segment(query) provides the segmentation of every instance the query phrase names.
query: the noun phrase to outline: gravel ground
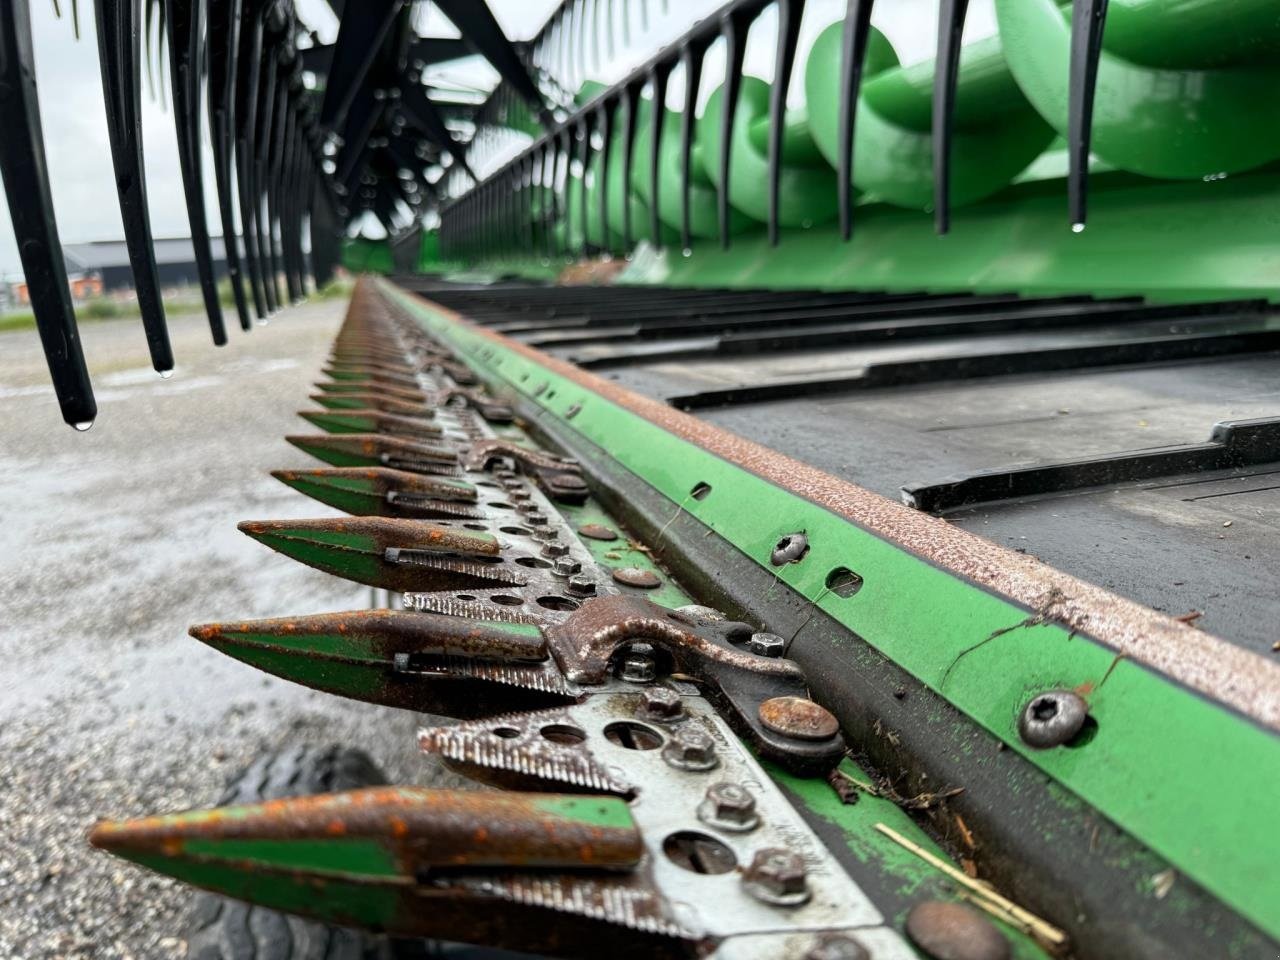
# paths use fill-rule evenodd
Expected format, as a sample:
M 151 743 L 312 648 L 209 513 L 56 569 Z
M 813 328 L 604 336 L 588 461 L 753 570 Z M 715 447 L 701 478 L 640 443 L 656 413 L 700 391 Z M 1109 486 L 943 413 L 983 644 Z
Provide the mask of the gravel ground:
M 35 332 L 0 333 L 0 686 L 0 958 L 164 958 L 184 956 L 181 918 L 190 897 L 188 890 L 88 848 L 84 833 L 96 818 L 171 811 L 214 803 L 227 780 L 259 754 L 289 743 L 341 743 L 366 748 L 395 782 L 424 783 L 434 776 L 413 748 L 414 715 L 339 700 L 267 677 L 197 643 L 184 632 L 191 622 L 298 614 L 369 606 L 370 591 L 289 561 L 235 531 L 237 520 L 333 513 L 269 478 L 267 470 L 310 463 L 281 437 L 309 426 L 297 417 L 345 306 L 339 300 L 294 307 L 247 335 L 233 329 L 231 346 L 214 349 L 201 319 L 177 318 L 171 326 L 178 372 L 166 382 L 149 369 L 142 332 L 136 320 L 87 324 L 82 332 L 98 392 L 100 412 L 95 428 L 82 435 L 61 424 Z

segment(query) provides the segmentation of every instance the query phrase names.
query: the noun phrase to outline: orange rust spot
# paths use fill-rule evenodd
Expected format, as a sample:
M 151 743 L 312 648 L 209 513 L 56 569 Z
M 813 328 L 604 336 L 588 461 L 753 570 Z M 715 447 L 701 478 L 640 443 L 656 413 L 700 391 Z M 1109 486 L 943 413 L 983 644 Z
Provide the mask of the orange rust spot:
M 326 833 L 332 836 L 342 836 L 346 834 L 347 830 L 345 823 L 338 819 L 330 820 L 326 827 Z
M 183 841 L 179 838 L 168 838 L 162 842 L 161 849 L 165 856 L 176 857 L 182 853 L 183 847 Z
M 397 838 L 402 838 L 408 835 L 409 831 L 408 824 L 402 818 L 396 817 L 392 817 L 390 823 L 392 834 Z
M 474 840 L 478 843 L 483 843 L 487 841 L 489 836 L 488 828 L 481 826 L 476 828 L 473 834 Z

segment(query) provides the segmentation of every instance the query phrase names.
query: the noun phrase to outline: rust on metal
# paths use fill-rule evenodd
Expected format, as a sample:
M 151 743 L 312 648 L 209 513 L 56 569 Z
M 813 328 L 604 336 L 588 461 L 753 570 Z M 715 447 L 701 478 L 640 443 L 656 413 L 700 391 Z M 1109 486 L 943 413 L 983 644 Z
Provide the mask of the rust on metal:
M 803 679 L 797 664 L 781 658 L 763 658 L 719 645 L 702 632 L 705 626 L 636 595 L 620 595 L 587 600 L 563 622 L 546 627 L 553 653 L 567 677 L 575 682 L 597 684 L 607 679 L 610 662 L 622 647 L 634 642 L 643 641 L 665 650 L 674 660 L 678 669 L 697 675 L 702 662 L 713 662 L 769 676 Z
M 199 857 L 215 859 L 218 841 L 310 841 L 372 839 L 390 855 L 396 868 L 392 877 L 413 881 L 421 871 L 492 867 L 630 870 L 637 866 L 645 850 L 640 835 L 622 802 L 608 797 L 569 799 L 557 794 L 483 792 L 402 787 L 382 787 L 268 801 L 264 803 L 96 824 L 90 835 L 91 844 L 114 852 L 151 853 L 169 857 L 183 856 L 191 842 L 200 840 Z M 577 810 L 577 806 L 592 804 L 598 808 Z M 230 847 L 243 852 L 243 844 Z
M 366 381 L 345 381 L 331 382 L 319 381 L 314 384 L 322 393 L 345 394 L 371 394 L 407 402 L 421 402 L 425 400 L 425 396 L 419 388 L 408 388 L 377 384 Z
M 782 735 L 804 740 L 823 741 L 834 737 L 839 731 L 838 721 L 832 714 L 820 705 L 805 698 L 794 696 L 781 696 L 764 701 L 759 708 L 759 719 L 765 727 Z
M 519 445 L 509 440 L 498 438 L 487 438 L 474 442 L 461 459 L 470 470 L 485 469 L 494 462 L 506 459 L 514 461 L 526 472 L 532 475 L 551 497 L 572 503 L 584 502 L 589 490 L 581 475 L 581 469 L 576 461 L 557 457 Z
M 304 482 L 342 486 L 359 485 L 359 489 L 366 489 L 375 496 L 384 498 L 390 495 L 410 495 L 432 499 L 475 503 L 479 493 L 474 486 L 462 479 L 444 478 L 384 467 L 333 467 L 304 470 L 291 469 L 271 471 L 272 476 L 294 487 Z
M 1280 729 L 1280 664 L 1107 590 L 1051 568 L 1028 555 L 1006 548 L 945 520 L 925 514 L 658 401 L 639 394 L 566 361 L 473 323 L 461 314 L 420 295 L 408 293 L 439 314 L 677 436 L 932 563 L 1053 620 L 1234 709 L 1273 730 Z
M 383 435 L 371 434 L 338 434 L 288 435 L 285 439 L 302 450 L 327 460 L 337 466 L 386 465 L 433 463 L 448 465 L 457 464 L 458 456 L 455 451 L 442 446 L 430 445 Z
M 391 414 L 372 408 L 345 408 L 340 410 L 312 411 L 299 411 L 298 415 L 326 431 L 339 433 L 362 432 L 374 432 L 412 440 L 441 438 L 444 430 L 436 424 L 419 417 Z
M 908 937 L 930 957 L 940 960 L 1007 960 L 1011 955 L 1009 943 L 990 920 L 973 908 L 957 902 L 943 901 L 926 901 L 913 906 L 906 916 L 905 929 Z
M 594 523 L 588 523 L 578 528 L 579 535 L 595 540 L 609 542 L 617 540 L 619 535 L 611 528 L 602 524 Z
M 663 581 L 652 571 L 637 567 L 625 567 L 623 568 L 614 568 L 611 575 L 615 581 L 624 585 L 644 589 L 653 589 L 659 587 Z
M 409 402 L 388 398 L 380 394 L 365 392 L 336 394 L 332 393 L 310 394 L 311 400 L 331 409 L 374 409 L 395 415 L 429 419 L 435 417 L 435 410 L 421 401 Z

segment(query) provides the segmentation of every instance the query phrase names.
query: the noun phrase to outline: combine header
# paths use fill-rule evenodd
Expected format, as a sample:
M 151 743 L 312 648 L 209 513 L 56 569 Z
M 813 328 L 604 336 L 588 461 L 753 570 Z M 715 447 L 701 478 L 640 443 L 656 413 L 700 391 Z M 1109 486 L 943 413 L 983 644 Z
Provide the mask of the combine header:
M 190 941 L 193 957 L 256 958 L 266 929 L 347 930 L 289 940 L 288 957 L 412 955 L 498 956 L 489 947 L 546 956 L 826 960 L 1272 957 L 1280 948 L 1280 833 L 1269 814 L 1280 778 L 1276 376 L 1280 371 L 1280 10 L 1272 0 L 994 0 L 992 35 L 962 45 L 967 2 L 940 0 L 936 60 L 902 65 L 868 0 L 849 0 L 843 21 L 824 25 L 801 0 L 733 0 L 690 27 L 663 3 L 565 0 L 530 42 L 510 42 L 484 3 L 435 2 L 463 39 L 417 36 L 414 3 L 340 3 L 337 42 L 320 46 L 285 1 L 95 4 L 120 200 L 156 369 L 172 367 L 150 257 L 137 116 L 138 66 L 162 23 L 197 251 L 208 250 L 199 161 L 205 99 L 237 316 L 244 329 L 346 265 L 364 270 L 305 417 L 321 433 L 287 438 L 326 467 L 274 471 L 279 480 L 349 516 L 242 522 L 241 530 L 280 554 L 386 592 L 391 608 L 193 626 L 193 637 L 259 669 L 335 695 L 427 714 L 417 748 L 491 790 L 390 787 L 356 753 L 324 753 L 297 782 L 339 792 L 293 797 L 255 774 L 221 808 L 96 825 L 93 844 L 249 906 L 233 932 L 218 900 Z M 39 131 L 25 0 L 0 8 L 0 164 L 64 418 L 82 426 L 95 414 L 53 227 Z M 431 64 L 477 52 L 502 79 L 482 103 L 451 102 L 423 79 Z M 659 51 L 611 85 L 610 63 L 640 39 Z M 771 43 L 771 79 L 747 75 L 752 32 Z M 205 294 L 215 341 L 226 339 L 206 255 Z M 383 222 L 387 240 L 341 239 L 371 216 Z

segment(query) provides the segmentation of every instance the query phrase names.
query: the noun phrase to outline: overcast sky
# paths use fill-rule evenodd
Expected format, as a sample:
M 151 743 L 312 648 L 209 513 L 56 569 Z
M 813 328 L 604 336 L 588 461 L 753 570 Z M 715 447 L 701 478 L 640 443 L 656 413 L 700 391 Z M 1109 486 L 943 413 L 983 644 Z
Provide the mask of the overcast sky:
M 81 1 L 81 38 L 76 40 L 63 2 L 64 18 L 56 19 L 50 0 L 32 0 L 31 7 L 42 115 L 55 210 L 62 242 L 118 239 L 123 235 L 111 168 L 91 1 Z M 146 168 L 153 233 L 157 236 L 186 236 L 189 232 L 179 168 L 173 117 L 167 109 L 167 69 L 163 75 L 164 96 L 150 97 L 144 80 L 143 118 Z M 632 1 L 631 48 L 622 50 L 620 20 L 618 49 L 596 72 L 602 81 L 615 81 L 701 17 L 721 6 L 724 0 L 649 0 L 649 31 L 639 29 L 639 3 Z M 873 22 L 887 33 L 906 63 L 929 57 L 935 45 L 936 0 L 898 0 L 893 4 L 878 4 Z M 534 34 L 556 4 L 556 0 L 491 0 L 491 6 L 509 36 L 524 39 Z M 772 73 L 771 37 L 776 17 L 770 12 L 752 29 L 747 54 L 747 71 L 766 78 Z M 801 56 L 818 31 L 842 16 L 845 0 L 809 0 L 802 33 Z M 0 275 L 12 276 L 21 271 L 6 205 L 0 203 Z M 318 30 L 322 40 L 332 39 L 337 25 L 323 0 L 297 0 L 303 19 Z M 438 79 L 482 83 L 493 75 L 483 63 L 463 62 L 440 73 Z M 992 32 L 991 0 L 974 0 L 967 37 Z M 426 11 L 419 26 L 424 34 L 457 35 L 435 11 Z M 707 60 L 708 76 L 716 76 L 723 68 L 714 48 Z M 218 222 L 211 183 L 205 191 L 212 224 Z M 704 95 L 715 85 L 703 84 Z M 793 83 L 793 98 L 801 85 Z

